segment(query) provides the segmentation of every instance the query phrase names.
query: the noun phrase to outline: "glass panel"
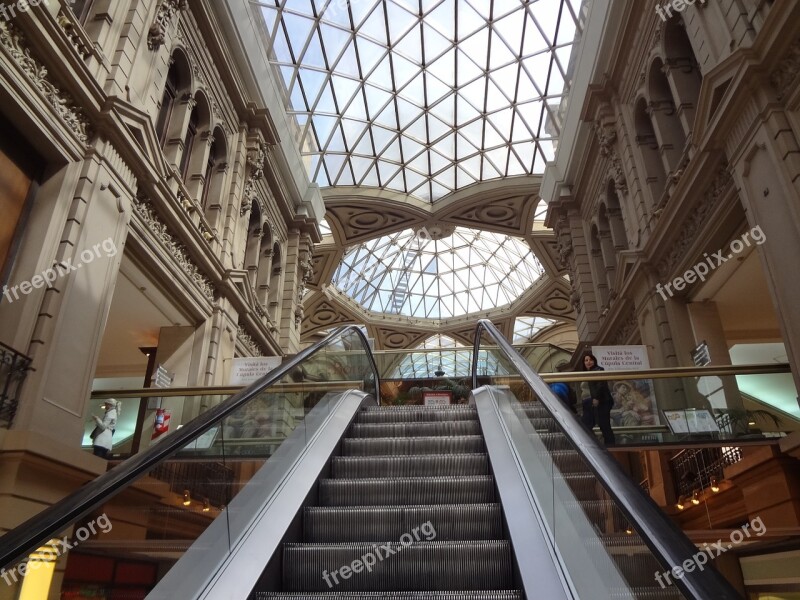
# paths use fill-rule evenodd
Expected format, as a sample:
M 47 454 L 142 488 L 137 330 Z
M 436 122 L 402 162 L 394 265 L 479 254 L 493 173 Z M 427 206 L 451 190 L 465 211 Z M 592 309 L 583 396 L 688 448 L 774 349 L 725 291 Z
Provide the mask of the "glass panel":
M 101 505 L 59 533 L 26 558 L 5 566 L 10 597 L 21 598 L 143 598 L 215 519 L 225 516 L 231 503 L 288 438 L 303 447 L 313 437 L 322 419 L 307 419 L 312 410 L 321 417 L 330 409 L 325 396 L 338 393 L 335 388 L 360 389 L 376 396 L 376 377 L 363 338 L 350 329 L 335 337 L 275 383 L 254 395 L 241 407 L 203 433 L 193 437 L 187 444 L 144 474 L 134 478 Z M 201 414 L 226 399 L 219 395 L 163 398 L 163 404 L 173 406 L 174 420 L 162 435 L 153 434 L 152 416 L 142 435 L 142 450 L 153 444 L 162 444 L 181 427 L 178 415 L 190 425 L 192 415 Z M 230 523 L 243 520 L 225 519 L 229 548 L 242 532 L 230 530 Z M 135 413 L 138 400 L 132 399 L 125 410 Z M 271 495 L 274 489 L 262 489 L 258 494 Z
M 563 110 L 568 89 L 561 75 L 550 77 L 550 90 L 546 90 L 552 57 L 558 54 L 562 71 L 578 41 L 581 30 L 566 0 L 541 0 L 531 5 L 501 0 L 470 2 L 447 0 L 412 5 L 402 0 L 384 0 L 377 2 L 349 3 L 329 2 L 319 21 L 311 2 L 293 2 L 278 11 L 253 8 L 273 32 L 272 23 L 278 22 L 271 60 L 278 64 L 297 64 L 305 80 L 314 69 L 331 76 L 337 95 L 336 118 L 356 119 L 371 129 L 377 124 L 393 128 L 392 133 L 430 143 L 446 131 L 431 132 L 431 140 L 416 127 L 405 129 L 421 115 L 421 102 L 448 127 L 455 127 L 456 113 L 461 127 L 479 117 L 484 110 L 512 112 L 520 99 L 542 101 L 547 92 L 549 102 Z M 406 176 L 380 180 L 383 186 L 432 202 L 471 183 L 469 178 L 451 176 L 447 180 L 429 181 L 441 167 L 425 167 L 425 171 L 407 172 Z M 493 118 L 497 131 L 484 140 L 482 117 L 476 125 L 479 132 L 468 137 L 481 153 L 512 140 L 511 120 L 500 116 Z M 390 114 L 379 116 L 389 98 L 374 99 L 367 93 L 369 112 L 360 100 L 349 104 L 344 98 L 354 98 L 352 86 L 379 86 L 394 96 L 400 118 L 399 129 Z M 530 130 L 514 131 L 514 143 L 536 143 L 547 113 L 542 110 L 531 116 Z M 497 160 L 477 169 L 465 168 L 483 180 L 498 178 L 507 173 L 506 160 Z M 510 170 L 515 174 L 530 174 L 537 164 L 532 159 L 512 160 Z M 308 103 L 313 104 L 323 83 L 314 75 L 314 81 L 304 81 Z M 358 184 L 362 170 L 344 168 L 341 180 L 327 172 L 333 183 L 350 182 L 353 171 Z M 331 104 L 326 95 L 313 111 L 312 121 L 330 113 Z M 316 126 L 318 142 L 323 144 L 332 127 L 325 123 Z M 300 94 L 291 95 L 290 111 L 307 109 Z M 474 149 L 449 158 L 452 169 L 475 153 Z M 328 185 L 324 169 L 309 173 L 322 185 Z M 347 91 L 339 97 L 339 77 L 348 76 Z M 524 64 L 529 71 L 518 84 L 519 66 Z M 383 173 L 380 147 L 375 149 L 379 172 Z M 375 179 L 371 176 L 361 185 L 375 185 Z M 404 157 L 407 162 L 419 153 L 413 151 Z M 285 86 L 291 85 L 291 77 L 284 73 Z M 480 104 L 465 110 L 471 100 Z M 438 312 L 432 305 L 428 312 Z
M 661 565 L 626 520 L 613 500 L 600 485 L 580 453 L 575 450 L 535 391 L 525 382 L 516 367 L 498 350 L 493 347 L 493 340 L 483 331 L 480 352 L 486 352 L 486 359 L 479 356 L 477 373 L 491 382 L 487 388 L 497 405 L 534 495 L 536 506 L 545 524 L 546 534 L 552 544 L 576 597 L 587 598 L 597 597 L 597 589 L 608 590 L 607 596 L 617 598 L 639 598 L 660 597 L 661 589 L 653 576 L 670 568 Z M 669 597 L 683 597 L 674 586 Z M 525 557 L 518 556 L 523 569 Z

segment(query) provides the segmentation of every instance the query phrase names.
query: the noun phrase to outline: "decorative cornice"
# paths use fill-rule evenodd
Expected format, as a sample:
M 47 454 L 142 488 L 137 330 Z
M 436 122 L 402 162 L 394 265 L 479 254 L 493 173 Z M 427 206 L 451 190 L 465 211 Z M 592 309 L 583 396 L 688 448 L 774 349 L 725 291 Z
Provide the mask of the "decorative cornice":
M 22 32 L 9 22 L 0 19 L 0 43 L 10 53 L 11 57 L 44 97 L 62 120 L 75 134 L 83 144 L 87 144 L 90 136 L 90 126 L 89 121 L 83 109 L 79 108 L 71 95 L 60 90 L 48 80 L 48 70 L 40 61 L 33 57 Z
M 167 30 L 176 14 L 188 8 L 188 0 L 163 0 L 157 11 L 156 16 L 148 32 L 148 48 L 152 51 L 158 50 L 165 42 Z
M 146 226 L 165 247 L 181 268 L 210 302 L 214 302 L 214 287 L 210 280 L 203 274 L 189 256 L 184 245 L 176 240 L 165 223 L 160 219 L 153 209 L 149 199 L 138 195 L 133 202 L 133 207 Z

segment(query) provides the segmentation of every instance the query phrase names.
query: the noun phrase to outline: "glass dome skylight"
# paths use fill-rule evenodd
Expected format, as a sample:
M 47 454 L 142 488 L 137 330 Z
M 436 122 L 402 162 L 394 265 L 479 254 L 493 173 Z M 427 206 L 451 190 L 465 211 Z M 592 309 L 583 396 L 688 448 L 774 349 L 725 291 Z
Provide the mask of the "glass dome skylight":
M 271 49 L 270 59 L 277 68 L 288 92 L 289 110 L 299 125 L 301 152 L 306 156 L 311 178 L 322 186 L 372 186 L 400 191 L 431 201 L 476 182 L 508 176 L 542 173 L 547 160 L 552 160 L 571 75 L 569 62 L 578 31 L 582 0 L 265 0 L 253 3 L 261 9 Z
M 376 312 L 422 318 L 443 319 L 488 310 L 511 303 L 530 287 L 545 271 L 524 240 L 501 234 L 456 227 L 435 240 L 425 234 L 425 230 L 416 231 L 409 229 L 368 241 L 347 251 L 332 280 L 332 284 L 366 308 Z

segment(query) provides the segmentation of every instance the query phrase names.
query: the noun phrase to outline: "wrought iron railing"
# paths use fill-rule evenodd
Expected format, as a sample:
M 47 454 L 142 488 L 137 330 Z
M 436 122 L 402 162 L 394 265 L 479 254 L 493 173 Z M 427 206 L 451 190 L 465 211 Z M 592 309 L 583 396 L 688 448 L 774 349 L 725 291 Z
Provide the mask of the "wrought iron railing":
M 1 343 L 0 344 L 0 428 L 10 428 L 17 411 L 20 390 L 32 362 L 30 358 Z
M 691 496 L 696 491 L 701 491 L 724 479 L 724 468 L 741 460 L 741 451 L 739 447 L 727 446 L 729 447 L 717 447 L 686 449 L 680 452 L 670 460 L 677 496 Z

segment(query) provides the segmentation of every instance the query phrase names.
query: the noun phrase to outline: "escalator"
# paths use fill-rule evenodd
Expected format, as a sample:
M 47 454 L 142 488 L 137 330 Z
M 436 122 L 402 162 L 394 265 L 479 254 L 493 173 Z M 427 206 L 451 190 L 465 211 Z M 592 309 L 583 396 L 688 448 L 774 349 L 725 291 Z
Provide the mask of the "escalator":
M 162 441 L 130 459 L 0 538 L 0 564 L 8 569 L 53 539 L 69 538 L 102 509 L 116 522 L 123 538 L 88 541 L 80 547 L 90 557 L 111 552 L 154 564 L 159 573 L 146 598 L 351 599 L 437 600 L 464 598 L 476 600 L 598 598 L 739 598 L 734 589 L 710 566 L 683 573 L 664 586 L 655 575 L 686 563 L 698 550 L 626 476 L 612 457 L 581 427 L 490 322 L 479 322 L 473 355 L 471 406 L 377 406 L 379 376 L 366 340 L 358 328 L 344 327 L 244 391 L 226 399 Z M 171 490 L 157 476 L 200 466 L 213 477 L 206 484 L 204 508 L 189 505 L 196 488 L 185 477 Z M 355 389 L 310 394 L 301 380 L 318 382 L 334 372 Z M 144 593 L 120 590 L 116 584 L 90 597 L 145 598 Z M 255 426 L 268 411 L 270 434 Z M 65 593 L 59 597 L 88 598 L 88 592 Z M 73 555 L 62 558 L 68 575 Z

